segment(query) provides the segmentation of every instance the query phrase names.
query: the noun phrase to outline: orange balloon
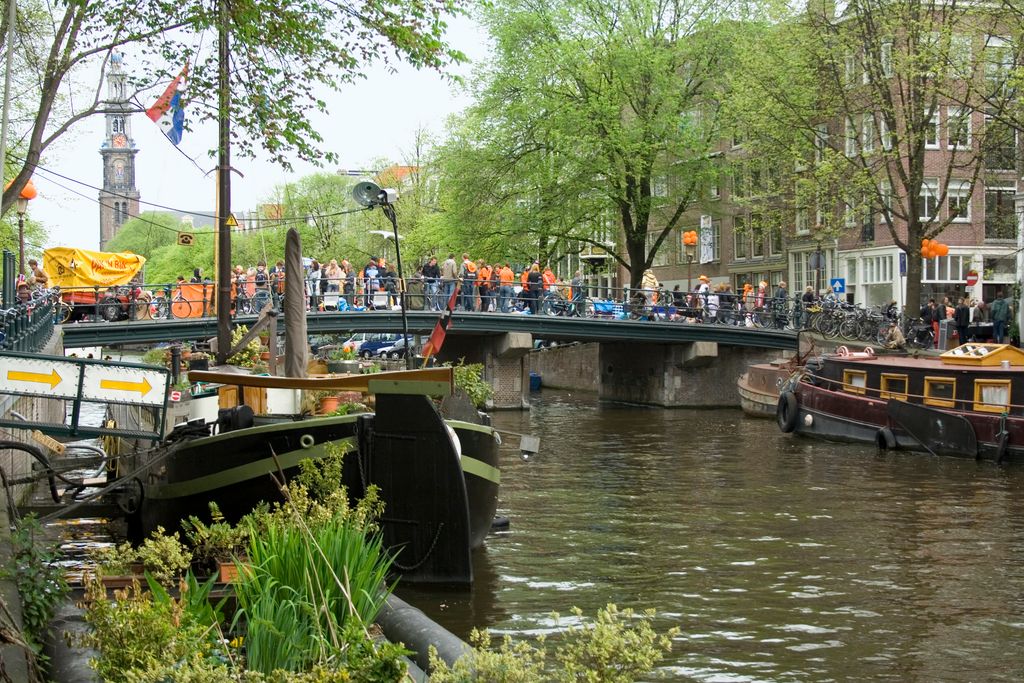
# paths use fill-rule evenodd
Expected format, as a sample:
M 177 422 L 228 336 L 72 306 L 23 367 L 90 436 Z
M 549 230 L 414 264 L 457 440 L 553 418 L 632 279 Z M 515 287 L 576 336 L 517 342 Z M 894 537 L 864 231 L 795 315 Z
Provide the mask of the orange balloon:
M 37 191 L 31 179 L 29 179 L 20 194 L 20 197 L 27 200 L 33 200 L 37 195 Z
M 949 253 L 949 246 L 945 244 L 941 244 L 939 248 L 939 252 L 938 255 L 941 256 L 947 256 Z
M 926 247 L 921 250 L 922 257 L 926 259 L 930 259 L 934 257 L 934 254 L 930 248 L 926 246 Z

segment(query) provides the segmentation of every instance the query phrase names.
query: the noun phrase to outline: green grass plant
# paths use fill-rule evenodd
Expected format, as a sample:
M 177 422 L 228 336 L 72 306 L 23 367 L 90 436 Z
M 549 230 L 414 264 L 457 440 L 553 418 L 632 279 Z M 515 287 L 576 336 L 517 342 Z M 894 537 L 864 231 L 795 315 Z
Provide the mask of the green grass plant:
M 392 558 L 384 551 L 380 536 L 347 519 L 330 518 L 309 526 L 302 518 L 289 525 L 273 523 L 260 530 L 250 529 L 248 553 L 250 565 L 244 568 L 235 588 L 240 608 L 238 615 L 245 618 L 247 667 L 268 674 L 277 669 L 304 671 L 316 664 L 327 664 L 343 658 L 347 646 L 346 626 L 355 625 L 364 630 L 372 623 L 389 593 L 386 580 Z

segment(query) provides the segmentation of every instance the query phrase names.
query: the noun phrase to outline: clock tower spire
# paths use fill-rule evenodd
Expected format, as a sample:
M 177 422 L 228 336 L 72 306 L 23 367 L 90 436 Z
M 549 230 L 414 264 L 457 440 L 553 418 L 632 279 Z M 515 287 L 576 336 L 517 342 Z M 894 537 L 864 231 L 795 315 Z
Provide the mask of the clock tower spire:
M 108 75 L 108 95 L 105 104 L 105 136 L 100 148 L 103 167 L 103 185 L 99 194 L 100 212 L 100 251 L 105 250 L 106 246 L 127 219 L 138 215 L 140 194 L 135 185 L 135 156 L 138 151 L 131 136 L 131 115 L 136 109 L 127 99 L 127 75 L 123 69 L 123 54 L 113 53 L 110 59 Z

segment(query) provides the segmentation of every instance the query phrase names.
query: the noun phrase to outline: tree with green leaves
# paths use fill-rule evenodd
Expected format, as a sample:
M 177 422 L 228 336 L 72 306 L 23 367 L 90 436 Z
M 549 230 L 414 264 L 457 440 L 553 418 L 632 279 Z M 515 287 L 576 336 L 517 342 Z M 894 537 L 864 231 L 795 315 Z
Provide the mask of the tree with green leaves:
M 337 89 L 361 76 L 361 70 L 374 61 L 404 60 L 414 65 L 443 71 L 464 57 L 445 42 L 446 17 L 461 10 L 462 0 L 369 0 L 356 7 L 317 0 L 233 0 L 228 5 L 228 27 L 231 36 L 230 97 L 234 153 L 245 157 L 262 152 L 287 169 L 292 158 L 310 161 L 333 160 L 334 154 L 321 149 L 322 137 L 310 122 L 310 113 L 326 111 L 326 102 L 318 96 L 319 88 Z M 40 161 L 45 150 L 82 119 L 103 111 L 102 88 L 81 79 L 94 76 L 98 66 L 101 84 L 112 54 L 128 50 L 143 56 L 136 69 L 136 95 L 170 80 L 189 59 L 188 118 L 193 123 L 217 118 L 217 51 L 208 49 L 219 25 L 217 5 L 206 0 L 183 0 L 179 2 L 57 2 L 44 7 L 20 2 L 16 34 L 18 61 L 30 71 L 34 88 L 26 91 L 22 102 L 31 115 L 13 134 L 25 140 L 11 185 L 4 193 L 0 210 L 6 213 Z M 68 92 L 77 94 L 73 108 Z
M 921 298 L 922 240 L 938 238 L 953 222 L 966 216 L 971 198 L 982 184 L 1000 156 L 1014 156 L 1004 125 L 992 125 L 1018 98 L 1008 67 L 1014 62 L 1005 45 L 991 41 L 1006 28 L 1007 15 L 992 7 L 952 0 L 891 2 L 880 0 L 854 0 L 837 14 L 833 3 L 816 1 L 807 10 L 784 8 L 762 20 L 761 29 L 737 45 L 737 67 L 730 72 L 725 108 L 730 127 L 743 133 L 748 154 L 743 172 L 749 182 L 752 165 L 761 172 L 748 204 L 770 217 L 767 223 L 792 225 L 797 233 L 819 242 L 836 238 L 865 246 L 876 222 L 884 225 L 893 243 L 907 254 L 907 303 L 915 312 Z
M 503 256 L 546 257 L 588 245 L 606 248 L 630 274 L 631 286 L 638 286 L 643 274 L 717 169 L 711 154 L 716 141 L 717 77 L 727 61 L 730 28 L 718 3 L 689 0 L 674 3 L 646 0 L 594 3 L 587 0 L 499 0 L 482 9 L 482 19 L 495 44 L 495 56 L 475 77 L 475 103 L 459 121 L 438 153 L 443 208 L 451 214 L 448 222 L 485 249 Z

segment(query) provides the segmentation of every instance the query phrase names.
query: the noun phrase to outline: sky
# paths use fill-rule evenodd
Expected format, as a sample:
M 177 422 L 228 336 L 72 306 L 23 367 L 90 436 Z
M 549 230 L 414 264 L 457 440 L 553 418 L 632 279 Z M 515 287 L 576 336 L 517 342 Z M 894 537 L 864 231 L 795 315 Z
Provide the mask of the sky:
M 320 167 L 294 160 L 292 173 L 263 160 L 232 157 L 232 165 L 243 175 L 232 174 L 232 210 L 249 211 L 272 196 L 274 187 L 314 172 L 364 168 L 376 159 L 404 160 L 412 150 L 415 133 L 421 127 L 440 137 L 447 117 L 464 109 L 471 102 L 460 86 L 446 81 L 434 71 L 418 70 L 401 63 L 394 74 L 379 66 L 366 71 L 368 77 L 333 93 L 324 93 L 329 105 L 329 115 L 313 119 L 324 140 L 324 148 L 336 153 L 340 162 Z M 104 116 L 98 115 L 85 120 L 44 153 L 43 167 L 82 183 L 78 184 L 37 171 L 33 179 L 39 195 L 28 205 L 29 216 L 43 223 L 49 234 L 44 245 L 98 249 L 99 237 L 98 189 L 102 184 L 102 163 L 99 149 L 104 137 Z M 185 211 L 211 213 L 215 204 L 216 174 L 210 171 L 216 162 L 205 153 L 216 144 L 216 126 L 211 124 L 186 133 L 177 150 L 142 112 L 131 117 L 131 134 L 139 151 L 136 157 L 136 186 L 141 195 L 140 211 L 161 210 L 147 202 Z M 468 18 L 460 17 L 449 22 L 448 40 L 453 47 L 465 53 L 471 60 L 455 69 L 455 73 L 468 78 L 474 62 L 487 57 L 487 39 L 481 28 Z M 148 107 L 160 93 L 153 91 L 147 99 L 139 98 Z M 131 70 L 131 52 L 125 56 L 125 70 Z M 202 170 L 185 156 L 194 158 Z

